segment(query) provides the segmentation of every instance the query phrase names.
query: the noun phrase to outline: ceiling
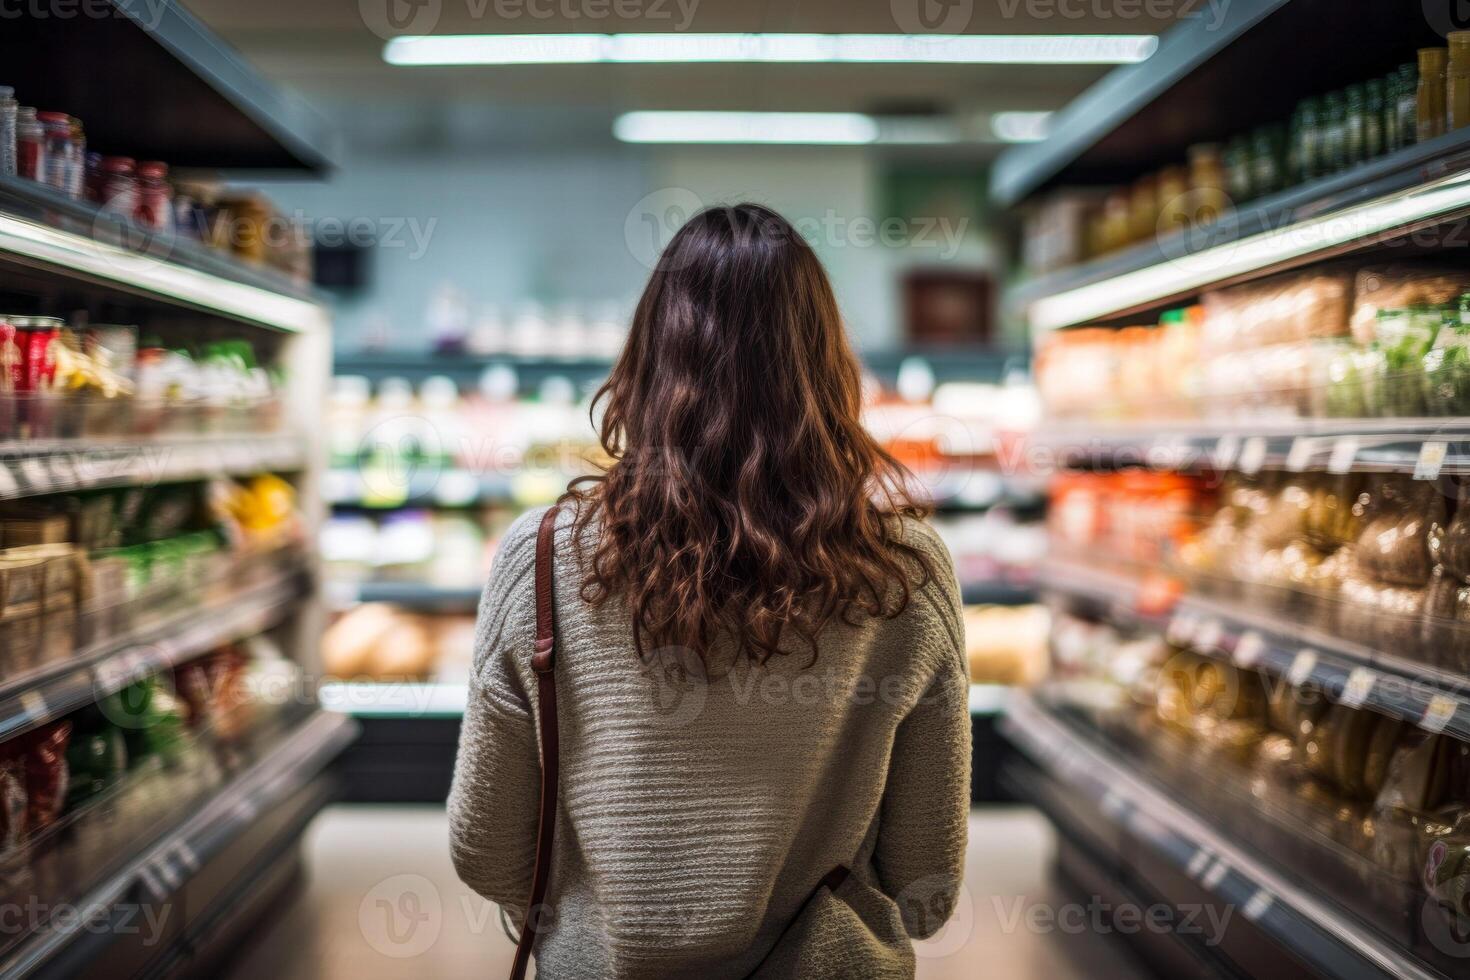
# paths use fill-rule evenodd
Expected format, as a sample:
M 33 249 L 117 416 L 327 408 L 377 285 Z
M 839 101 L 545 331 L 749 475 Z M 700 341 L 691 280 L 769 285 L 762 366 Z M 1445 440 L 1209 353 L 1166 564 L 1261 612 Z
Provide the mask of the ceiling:
M 951 34 L 1153 34 L 1166 29 L 1171 19 L 1147 13 L 1187 13 L 1204 5 L 1198 0 L 1120 0 L 1112 4 L 1083 0 L 530 0 L 186 0 L 189 8 L 270 78 L 296 89 L 341 123 L 351 144 L 455 139 L 457 134 L 482 133 L 489 118 L 499 124 L 498 136 L 531 141 L 608 140 L 611 116 L 630 109 L 862 111 L 903 115 L 933 113 L 969 118 L 1002 110 L 1057 109 L 1107 70 L 1104 66 L 690 64 L 681 65 L 598 64 L 405 68 L 386 65 L 380 57 L 385 39 L 396 32 L 386 18 L 391 9 L 411 33 L 500 33 L 735 32 L 900 33 L 920 6 Z

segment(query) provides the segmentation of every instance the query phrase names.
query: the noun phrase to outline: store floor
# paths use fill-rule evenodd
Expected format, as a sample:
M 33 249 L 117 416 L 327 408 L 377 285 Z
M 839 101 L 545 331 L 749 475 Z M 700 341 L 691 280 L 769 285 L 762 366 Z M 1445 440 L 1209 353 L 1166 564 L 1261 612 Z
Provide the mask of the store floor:
M 380 980 L 493 977 L 507 974 L 514 946 L 503 934 L 495 909 L 456 880 L 448 855 L 446 819 L 442 808 L 426 806 L 344 806 L 329 808 L 315 822 L 304 839 L 308 878 L 304 887 L 272 923 L 252 936 L 228 980 Z M 969 898 L 944 932 L 918 947 L 918 980 L 971 980 L 980 975 L 1010 980 L 1126 977 L 1140 975 L 1115 938 L 1060 928 L 1031 928 L 1027 923 L 1053 921 L 1033 909 L 1043 904 L 1053 913 L 1072 897 L 1059 894 L 1046 875 L 1053 839 L 1049 825 L 1036 812 L 1020 807 L 989 807 L 972 812 L 966 892 Z

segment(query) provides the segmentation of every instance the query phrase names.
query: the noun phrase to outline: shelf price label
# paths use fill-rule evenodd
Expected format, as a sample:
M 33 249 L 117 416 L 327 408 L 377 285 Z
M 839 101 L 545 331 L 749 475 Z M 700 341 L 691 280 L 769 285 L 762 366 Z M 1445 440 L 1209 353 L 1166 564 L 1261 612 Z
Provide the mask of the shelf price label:
M 1368 668 L 1356 667 L 1350 673 L 1338 702 L 1350 707 L 1359 708 L 1367 701 L 1371 694 L 1377 678 L 1377 674 Z
M 1318 654 L 1310 648 L 1304 648 L 1297 653 L 1287 674 L 1288 679 L 1293 686 L 1301 686 L 1310 678 L 1318 663 Z
M 1200 883 L 1206 888 L 1212 890 L 1216 889 L 1229 872 L 1229 866 L 1222 860 L 1217 859 L 1204 874 L 1200 879 Z
M 1213 465 L 1220 470 L 1228 470 L 1233 466 L 1240 451 L 1241 441 L 1239 436 L 1235 434 L 1228 434 L 1221 437 L 1217 442 L 1213 458 Z
M 1223 624 L 1217 619 L 1210 619 L 1203 622 L 1194 633 L 1193 645 L 1196 650 L 1203 654 L 1213 654 L 1217 651 L 1224 632 Z
M 1420 727 L 1435 733 L 1443 732 L 1455 715 L 1458 704 L 1453 698 L 1442 694 L 1437 694 L 1432 697 L 1423 717 L 1420 722 Z
M 1237 468 L 1246 475 L 1254 475 L 1260 470 L 1265 460 L 1267 449 L 1267 442 L 1265 438 L 1260 436 L 1255 436 L 1246 440 L 1240 452 L 1237 464 Z
M 1242 911 L 1247 920 L 1253 922 L 1258 920 L 1274 905 L 1274 895 L 1264 888 L 1257 891 L 1243 906 Z
M 20 461 L 21 474 L 32 489 L 43 489 L 49 487 L 51 483 L 50 473 L 43 459 L 36 457 L 28 457 Z
M 1413 474 L 1413 480 L 1434 480 L 1438 478 L 1448 453 L 1448 443 L 1444 441 L 1433 440 L 1422 443 Z
M 1197 879 L 1210 864 L 1213 857 L 1210 851 L 1201 847 L 1191 858 L 1186 869 L 1189 877 Z
M 1339 475 L 1350 472 L 1355 461 L 1359 446 L 1358 438 L 1351 436 L 1345 436 L 1339 438 L 1335 441 L 1328 460 L 1327 469 L 1329 473 Z
M 1195 616 L 1182 610 L 1172 618 L 1166 631 L 1166 638 L 1173 646 L 1188 646 L 1192 641 L 1196 633 L 1197 621 Z
M 1251 669 L 1258 663 L 1265 649 L 1265 641 L 1257 631 L 1248 631 L 1241 635 L 1236 644 L 1233 654 L 1233 659 L 1236 665 L 1242 668 Z
M 1285 462 L 1286 470 L 1293 472 L 1301 472 L 1307 469 L 1313 455 L 1315 447 L 1315 440 L 1307 437 L 1296 437 L 1293 441 Z
M 0 498 L 14 497 L 20 493 L 20 487 L 13 473 L 8 465 L 0 465 Z

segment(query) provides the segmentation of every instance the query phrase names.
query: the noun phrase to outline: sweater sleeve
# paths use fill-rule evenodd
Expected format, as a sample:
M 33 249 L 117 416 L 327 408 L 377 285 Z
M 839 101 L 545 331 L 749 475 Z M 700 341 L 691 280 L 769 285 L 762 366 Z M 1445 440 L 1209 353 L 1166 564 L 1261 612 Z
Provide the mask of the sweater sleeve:
M 540 780 L 538 739 L 532 696 L 519 663 L 528 663 L 534 640 L 533 572 L 537 511 L 522 517 L 505 533 L 481 602 L 476 631 L 476 647 L 448 807 L 451 856 L 458 876 L 480 895 L 512 911 L 518 922 L 530 890 L 535 856 Z
M 950 557 L 936 537 L 923 542 L 935 565 L 935 580 L 914 597 L 934 615 L 933 633 L 939 652 L 936 669 L 924 694 L 900 723 L 896 733 L 882 803 L 874 860 L 881 884 L 899 906 L 908 933 L 919 940 L 934 935 L 952 914 L 964 877 L 970 797 L 971 723 L 968 706 L 968 674 L 964 663 L 959 594 Z

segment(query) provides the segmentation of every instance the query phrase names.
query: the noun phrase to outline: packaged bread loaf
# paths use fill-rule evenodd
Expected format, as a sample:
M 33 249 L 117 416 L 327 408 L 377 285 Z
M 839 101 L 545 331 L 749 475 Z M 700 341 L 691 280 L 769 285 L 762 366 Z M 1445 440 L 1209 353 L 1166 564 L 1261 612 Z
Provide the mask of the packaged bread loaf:
M 1358 344 L 1367 345 L 1376 341 L 1375 328 L 1379 312 L 1385 310 L 1400 310 L 1414 307 L 1441 306 L 1455 301 L 1470 285 L 1470 272 L 1460 269 L 1402 263 L 1359 268 L 1354 281 L 1351 332 Z

